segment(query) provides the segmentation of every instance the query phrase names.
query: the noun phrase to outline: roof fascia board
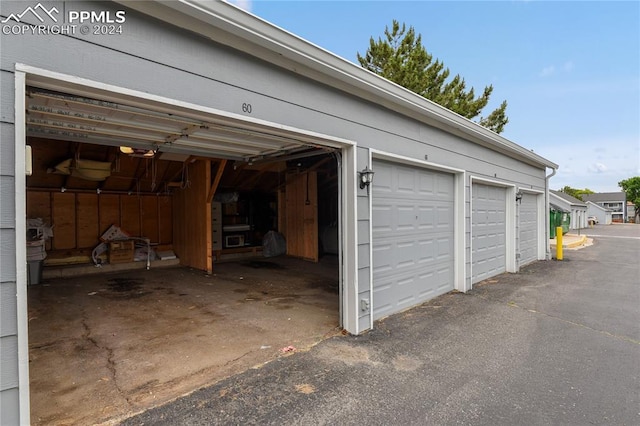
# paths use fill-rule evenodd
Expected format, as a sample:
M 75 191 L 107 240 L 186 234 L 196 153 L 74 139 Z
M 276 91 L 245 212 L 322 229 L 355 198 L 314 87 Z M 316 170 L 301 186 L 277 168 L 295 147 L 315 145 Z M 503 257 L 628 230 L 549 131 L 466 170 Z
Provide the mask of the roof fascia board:
M 554 196 L 559 199 L 562 199 L 569 204 L 572 205 L 585 207 L 586 205 L 585 203 L 574 197 L 560 191 L 556 191 L 550 190 L 550 194 Z
M 221 1 L 190 0 L 133 2 L 122 0 L 116 0 L 117 3 L 211 39 L 217 43 L 223 44 L 327 85 L 373 102 L 394 111 L 523 161 L 529 164 L 557 169 L 558 165 L 459 115 L 328 51 L 235 6 Z
M 611 211 L 597 204 L 590 201 L 587 201 L 587 205 L 589 206 L 589 205 L 604 212 Z
M 550 196 L 559 202 L 571 207 L 575 207 L 586 208 L 587 206 L 586 204 L 579 202 L 575 202 L 568 199 L 562 196 L 550 191 Z

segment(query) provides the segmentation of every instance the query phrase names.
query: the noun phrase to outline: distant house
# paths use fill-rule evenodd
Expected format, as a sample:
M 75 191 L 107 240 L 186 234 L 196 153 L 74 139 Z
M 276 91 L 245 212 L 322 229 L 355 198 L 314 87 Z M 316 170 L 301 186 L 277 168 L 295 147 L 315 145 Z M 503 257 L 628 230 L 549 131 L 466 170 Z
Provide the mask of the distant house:
M 623 192 L 609 192 L 607 193 L 601 193 L 587 194 L 583 195 L 584 202 L 590 201 L 602 207 L 611 211 L 612 221 L 623 223 L 628 216 L 627 213 L 627 207 L 626 194 Z
M 587 213 L 588 217 L 592 217 L 592 216 L 597 218 L 599 224 L 604 224 L 608 225 L 612 223 L 612 211 L 609 210 L 601 206 L 590 201 L 586 201 L 587 209 Z
M 570 214 L 570 222 L 569 229 L 579 229 L 588 227 L 587 219 L 588 215 L 587 208 L 587 204 L 582 201 L 563 192 L 559 191 L 550 190 L 549 194 L 550 196 L 550 202 L 559 207 L 564 211 L 568 211 Z

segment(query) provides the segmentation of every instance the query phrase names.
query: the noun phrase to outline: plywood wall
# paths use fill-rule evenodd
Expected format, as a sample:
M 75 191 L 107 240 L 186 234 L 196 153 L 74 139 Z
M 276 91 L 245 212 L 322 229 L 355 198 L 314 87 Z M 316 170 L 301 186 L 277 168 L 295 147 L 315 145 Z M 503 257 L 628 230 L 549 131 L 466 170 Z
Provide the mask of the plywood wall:
M 287 175 L 285 202 L 286 220 L 284 221 L 285 229 L 284 233 L 287 243 L 287 254 L 293 256 L 317 262 L 319 257 L 318 242 L 318 216 L 317 193 L 317 173 L 313 171 L 297 174 Z
M 175 192 L 172 199 L 174 216 L 174 238 L 173 247 L 182 265 L 211 272 L 212 268 L 211 205 L 207 200 L 208 192 L 211 186 L 211 169 L 209 160 L 198 160 L 188 166 L 189 184 L 184 189 L 180 189 Z
M 47 244 L 47 250 L 71 250 L 92 249 L 100 243 L 99 238 L 113 223 L 132 235 L 149 238 L 152 243 L 167 245 L 173 242 L 171 197 L 166 195 L 132 195 L 62 192 L 37 191 L 27 190 L 27 218 L 42 218 L 45 222 L 54 226 L 54 236 Z

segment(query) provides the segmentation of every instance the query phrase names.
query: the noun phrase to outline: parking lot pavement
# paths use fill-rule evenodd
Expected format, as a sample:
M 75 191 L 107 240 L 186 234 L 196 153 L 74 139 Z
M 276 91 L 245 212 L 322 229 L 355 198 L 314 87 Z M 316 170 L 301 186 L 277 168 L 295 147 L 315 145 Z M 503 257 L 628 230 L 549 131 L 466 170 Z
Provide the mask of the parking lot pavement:
M 640 277 L 638 228 L 616 225 L 590 230 L 595 244 L 582 250 L 567 253 L 563 261 L 540 261 L 522 269 L 519 274 L 504 274 L 479 284 L 467 294 L 451 293 L 376 323 L 375 330 L 360 336 L 333 337 L 307 351 L 283 357 L 125 421 L 125 425 L 157 424 L 302 424 L 435 425 L 450 424 L 501 425 L 595 424 L 640 425 Z
M 631 238 L 640 238 L 640 224 L 634 224 L 630 223 L 622 224 L 614 223 L 610 225 L 596 225 L 591 228 L 588 228 L 582 231 L 591 237 L 608 237 Z

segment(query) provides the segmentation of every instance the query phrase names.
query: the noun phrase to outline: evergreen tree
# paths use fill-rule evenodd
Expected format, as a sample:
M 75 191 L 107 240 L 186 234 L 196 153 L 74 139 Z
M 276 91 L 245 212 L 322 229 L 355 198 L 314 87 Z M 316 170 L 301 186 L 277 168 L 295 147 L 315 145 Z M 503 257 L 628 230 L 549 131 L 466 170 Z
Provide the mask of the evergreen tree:
M 465 80 L 458 74 L 449 80 L 450 72 L 441 61 L 433 58 L 422 45 L 421 35 L 416 35 L 414 27 L 409 26 L 408 31 L 405 25 L 393 20 L 391 29 L 385 27 L 384 38 L 380 38 L 376 41 L 371 37 L 369 47 L 364 57 L 357 53 L 357 58 L 361 66 L 404 87 L 469 119 L 473 119 L 479 116 L 482 110 L 487 104 L 494 87 L 490 85 L 485 87 L 483 93 L 476 98 L 474 87 L 467 90 Z M 497 133 L 501 133 L 508 122 L 506 114 L 507 101 L 503 101 L 499 108 L 493 111 L 486 117 L 480 116 L 477 122 L 481 125 Z

